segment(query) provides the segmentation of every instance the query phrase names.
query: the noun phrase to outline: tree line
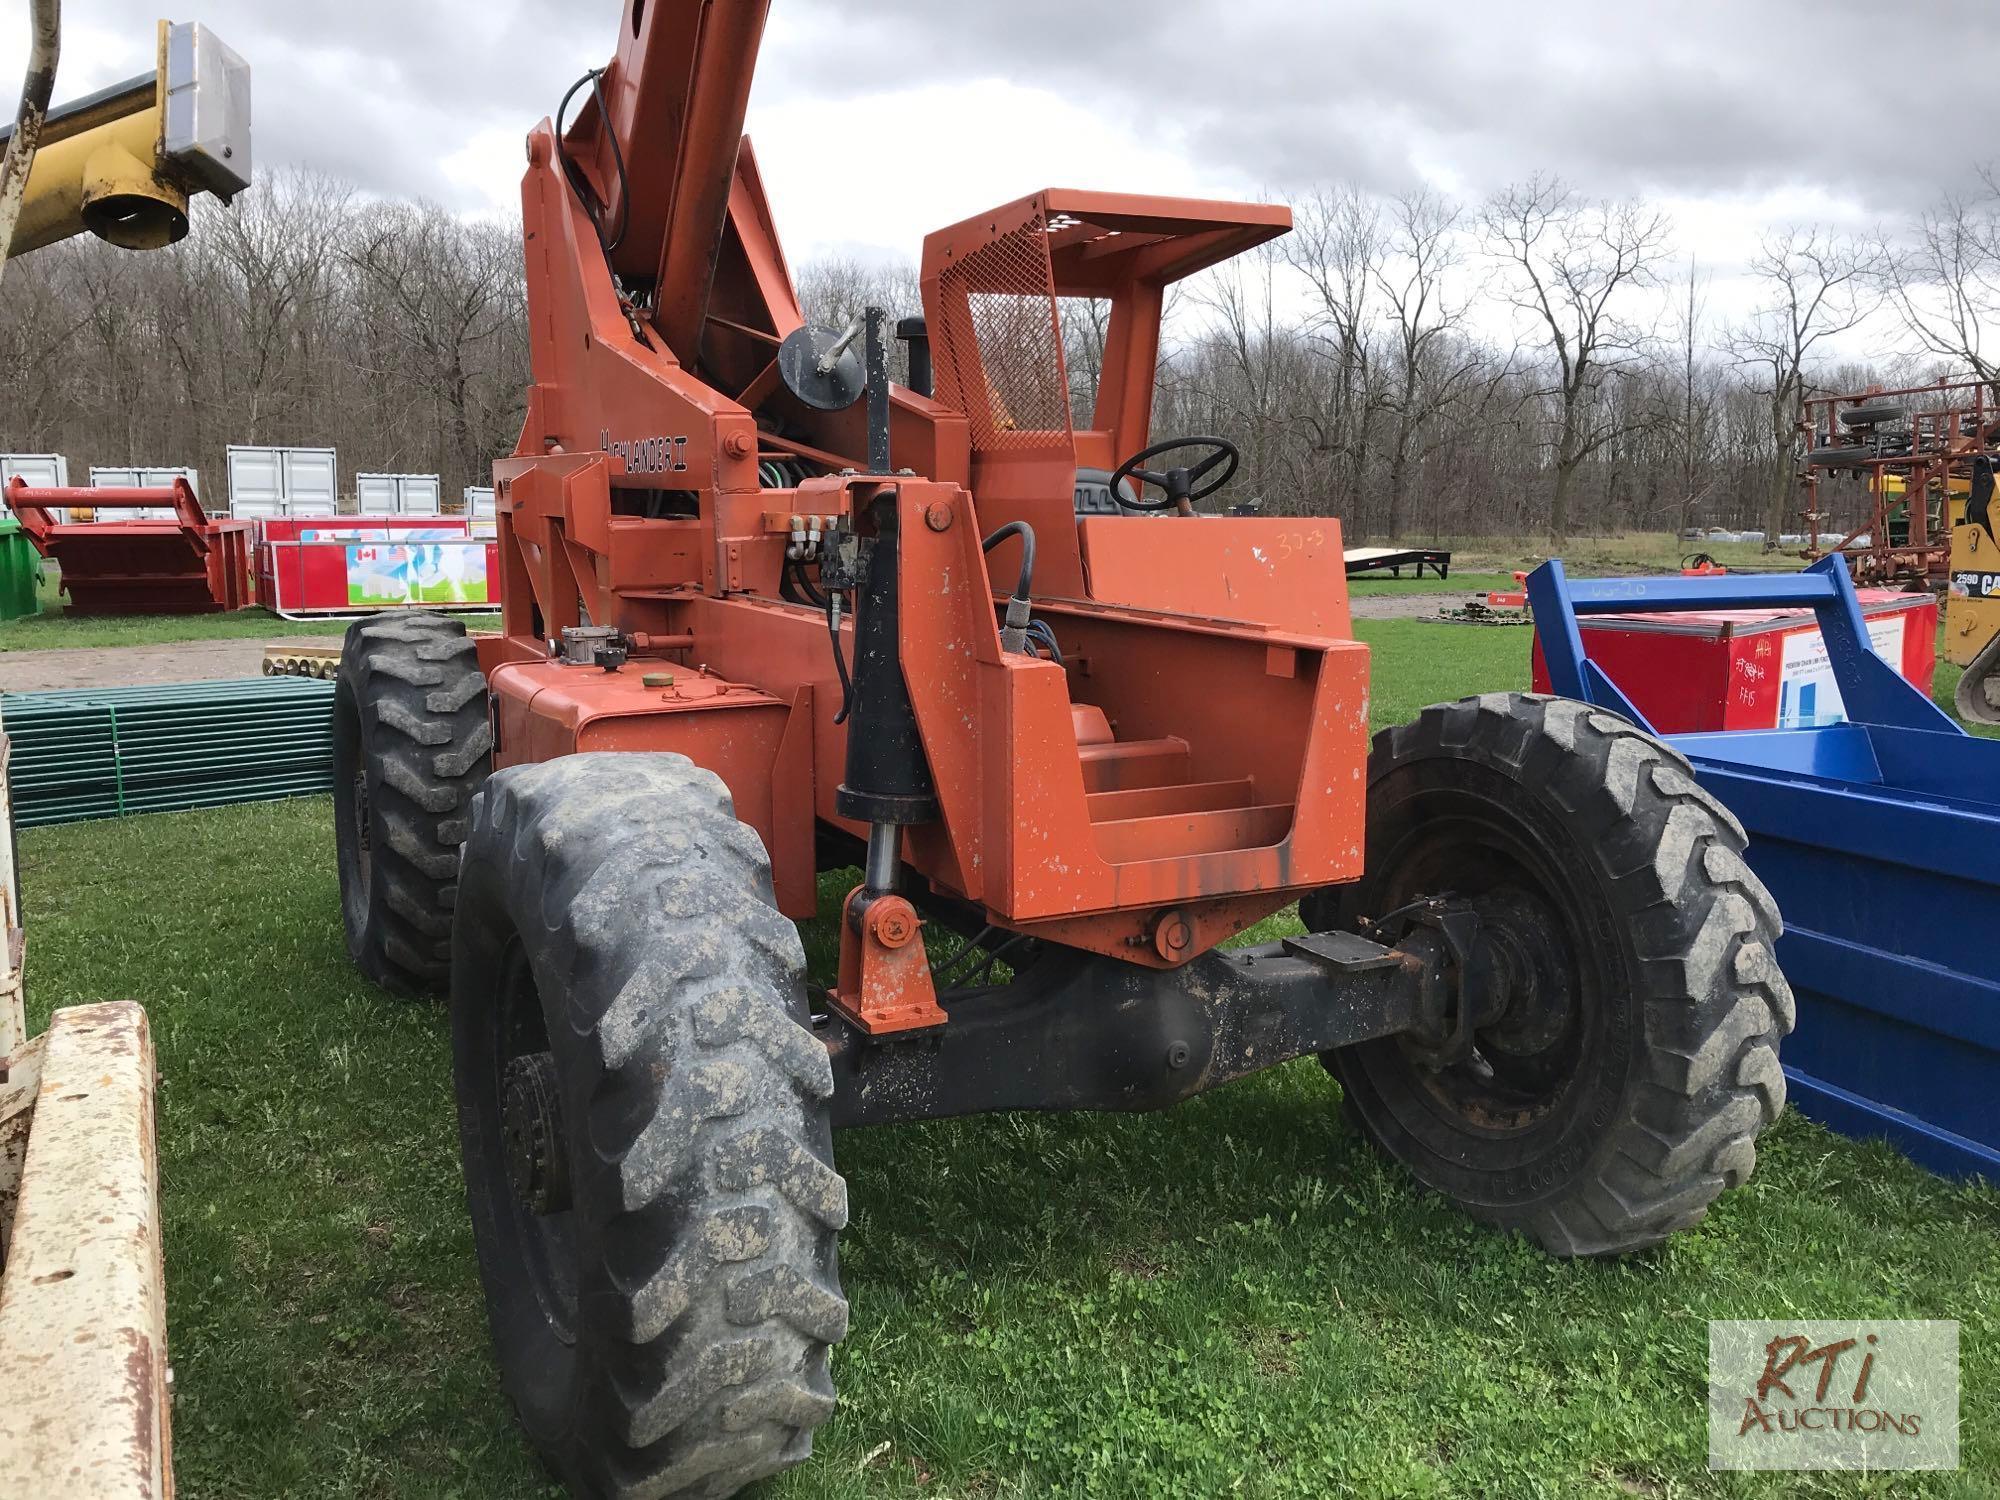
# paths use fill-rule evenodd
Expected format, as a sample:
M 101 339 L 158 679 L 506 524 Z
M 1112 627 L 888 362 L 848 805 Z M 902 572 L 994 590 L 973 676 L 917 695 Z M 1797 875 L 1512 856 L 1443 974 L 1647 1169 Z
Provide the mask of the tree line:
M 0 433 L 5 452 L 63 452 L 79 485 L 89 466 L 195 466 L 212 509 L 226 502 L 224 448 L 232 443 L 337 447 L 344 491 L 356 472 L 438 472 L 449 501 L 466 485 L 489 483 L 492 459 L 511 450 L 520 428 L 528 361 L 519 230 L 460 218 L 434 205 L 370 201 L 346 183 L 292 171 L 260 184 L 227 209 L 199 199 L 190 236 L 168 250 L 136 255 L 81 237 L 16 261 L 0 284 L 0 360 L 11 373 Z
M 1744 268 L 1755 297 L 1724 314 L 1711 307 L 1712 274 L 1677 250 L 1667 216 L 1646 202 L 1596 200 L 1540 174 L 1474 203 L 1425 189 L 1389 199 L 1335 186 L 1294 198 L 1295 232 L 1175 290 L 1160 364 L 1155 434 L 1218 433 L 1244 452 L 1237 492 L 1275 513 L 1340 515 L 1351 538 L 1588 534 L 1701 527 L 1797 531 L 1796 420 L 1804 396 L 1967 373 L 2000 385 L 2000 359 L 1985 336 L 2000 317 L 2000 183 L 1945 197 L 1890 235 L 1855 235 L 1808 225 L 1772 229 Z M 328 177 L 285 171 L 224 209 L 205 204 L 185 242 L 150 256 L 74 241 L 13 264 L 0 288 L 0 357 L 12 374 L 0 449 L 66 453 L 78 479 L 89 465 L 196 464 L 211 504 L 221 505 L 227 443 L 337 446 L 344 478 L 369 470 L 440 473 L 448 497 L 487 476 L 517 436 L 528 370 L 519 231 L 421 203 L 377 202 Z M 801 269 L 801 296 L 811 315 L 837 325 L 871 301 L 903 313 L 919 305 L 914 268 L 822 259 Z M 1065 301 L 1061 331 L 1077 420 L 1086 423 L 1102 347 L 1104 308 Z M 1868 366 L 1832 359 L 1844 335 L 1880 341 L 1883 355 Z M 1837 485 L 1823 491 L 1839 519 L 1860 515 L 1861 494 Z

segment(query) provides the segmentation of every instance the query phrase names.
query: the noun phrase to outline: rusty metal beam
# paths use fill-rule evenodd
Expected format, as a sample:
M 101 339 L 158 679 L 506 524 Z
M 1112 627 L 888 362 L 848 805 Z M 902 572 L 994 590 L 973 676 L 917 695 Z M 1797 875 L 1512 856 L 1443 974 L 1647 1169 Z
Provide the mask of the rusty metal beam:
M 62 1496 L 66 1500 L 132 1500 L 171 1496 L 169 1381 L 153 1111 L 154 1058 L 145 1013 L 136 1003 L 124 1002 L 58 1010 L 48 1030 L 0 1299 L 0 1496 Z

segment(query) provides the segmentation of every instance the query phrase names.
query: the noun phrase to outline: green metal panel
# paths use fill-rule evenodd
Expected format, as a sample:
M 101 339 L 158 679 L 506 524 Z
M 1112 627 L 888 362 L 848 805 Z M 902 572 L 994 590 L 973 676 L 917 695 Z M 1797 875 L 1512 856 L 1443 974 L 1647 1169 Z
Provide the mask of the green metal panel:
M 40 609 L 39 589 L 42 573 L 42 561 L 32 542 L 22 530 L 19 520 L 12 516 L 0 517 L 0 620 L 10 620 L 38 613 Z
M 145 812 L 172 811 L 327 792 L 331 788 L 331 682 L 292 677 L 260 678 L 110 689 L 80 689 L 0 695 L 0 710 L 11 745 L 11 783 L 15 821 L 25 827 Z

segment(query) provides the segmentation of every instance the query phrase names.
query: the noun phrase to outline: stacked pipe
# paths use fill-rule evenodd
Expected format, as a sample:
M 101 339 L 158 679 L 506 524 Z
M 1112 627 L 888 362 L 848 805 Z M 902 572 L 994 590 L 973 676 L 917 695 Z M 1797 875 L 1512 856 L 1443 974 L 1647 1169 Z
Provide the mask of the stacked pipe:
M 12 747 L 10 772 L 16 823 L 28 827 L 145 812 L 172 811 L 327 792 L 331 785 L 331 682 L 291 677 L 261 678 L 108 689 L 83 689 L 5 694 L 0 703 Z

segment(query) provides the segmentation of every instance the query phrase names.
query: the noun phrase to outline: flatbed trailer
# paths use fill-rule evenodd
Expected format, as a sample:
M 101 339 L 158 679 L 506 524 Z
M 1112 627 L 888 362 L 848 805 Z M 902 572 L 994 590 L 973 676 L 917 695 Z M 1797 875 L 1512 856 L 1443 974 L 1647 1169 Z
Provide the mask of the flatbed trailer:
M 1401 578 L 1403 567 L 1414 567 L 1416 577 L 1421 578 L 1428 567 L 1440 580 L 1448 577 L 1453 553 L 1447 549 L 1362 547 L 1344 549 L 1345 574 L 1350 578 L 1389 569 L 1394 577 Z

